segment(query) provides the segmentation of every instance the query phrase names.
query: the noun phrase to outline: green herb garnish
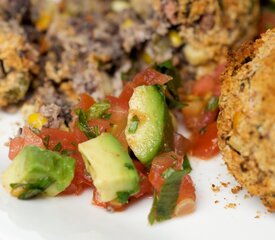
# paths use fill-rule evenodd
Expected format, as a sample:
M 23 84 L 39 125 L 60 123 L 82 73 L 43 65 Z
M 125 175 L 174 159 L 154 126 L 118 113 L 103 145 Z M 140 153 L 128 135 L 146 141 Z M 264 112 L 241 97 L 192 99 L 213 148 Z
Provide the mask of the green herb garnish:
M 139 121 L 138 117 L 135 115 L 131 120 L 130 125 L 128 129 L 128 132 L 132 134 L 135 133 L 138 127 Z
M 87 116 L 88 120 L 95 119 L 103 117 L 102 116 L 110 107 L 111 106 L 109 102 L 103 101 L 104 102 L 99 102 L 92 105 L 89 110 L 88 109 Z
M 182 166 L 183 170 L 184 170 L 188 173 L 189 173 L 193 170 L 192 169 L 189 159 L 187 155 L 186 156 L 185 154 L 184 159 Z
M 135 169 L 133 165 L 134 164 L 126 163 L 125 162 L 124 166 L 129 169 L 131 169 L 129 170 Z
M 182 181 L 182 177 L 188 173 L 184 170 L 180 170 L 182 171 L 176 171 L 171 174 L 165 181 L 161 189 L 159 196 L 158 197 L 155 193 L 154 201 L 149 215 L 149 221 L 152 225 L 155 221 L 160 222 L 169 219 L 173 216 L 174 210 L 175 209 L 179 193 L 180 187 Z
M 16 193 L 17 192 L 19 193 L 17 197 L 20 199 L 24 200 L 32 198 L 43 192 L 46 189 L 52 184 L 54 183 L 54 180 L 49 177 L 44 177 L 46 178 L 42 178 L 37 181 L 33 183 L 29 183 L 25 184 L 17 183 L 10 184 L 10 185 L 12 189 L 12 193 Z
M 123 204 L 128 202 L 128 199 L 130 195 L 130 193 L 126 191 L 121 191 L 123 192 L 117 192 L 117 200 L 121 203 Z
M 208 103 L 206 107 L 206 111 L 212 111 L 217 109 L 218 107 L 218 97 L 214 96 L 212 96 L 208 102 Z
M 162 176 L 165 180 L 166 179 L 171 176 L 171 174 L 175 172 L 176 170 L 171 167 L 167 168 L 162 174 Z
M 86 135 L 88 139 L 91 139 L 97 137 L 99 135 L 98 126 L 97 128 L 93 128 L 89 126 L 86 114 L 85 113 L 82 109 L 78 109 L 78 111 L 76 112 L 78 115 L 78 120 L 77 125 L 80 130 Z
M 44 140 L 42 140 L 44 145 L 46 148 L 47 150 L 49 146 L 49 143 L 50 137 L 48 134 L 47 136 L 42 139 Z
M 62 150 L 62 146 L 61 142 L 59 142 L 53 147 L 52 151 L 60 152 L 61 148 Z

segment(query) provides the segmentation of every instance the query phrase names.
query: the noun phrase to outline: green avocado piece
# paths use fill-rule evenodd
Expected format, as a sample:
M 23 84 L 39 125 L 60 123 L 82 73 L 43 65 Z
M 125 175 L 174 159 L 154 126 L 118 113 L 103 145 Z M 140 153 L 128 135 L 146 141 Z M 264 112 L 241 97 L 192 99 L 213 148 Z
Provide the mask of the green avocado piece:
M 99 136 L 88 141 L 82 143 L 77 146 L 84 160 L 87 171 L 89 172 L 93 180 L 93 182 L 99 194 L 101 202 L 105 202 L 115 200 L 127 202 L 129 196 L 139 191 L 139 176 L 134 166 L 133 162 L 128 153 L 117 139 L 111 133 L 104 133 Z
M 48 150 L 42 149 L 36 146 L 25 146 L 15 158 L 7 169 L 3 174 L 2 179 L 3 186 L 14 196 L 20 199 L 28 199 L 42 193 L 48 196 L 55 196 L 66 188 L 71 182 L 74 176 L 75 165 L 75 161 L 73 158 Z
M 126 129 L 125 132 L 127 142 L 129 146 L 136 156 L 143 164 L 148 165 L 150 164 L 152 160 L 159 152 L 163 147 L 164 143 L 164 139 L 166 127 L 166 123 L 169 117 L 164 95 L 161 88 L 157 86 L 140 86 L 135 88 L 134 92 L 129 102 L 129 111 Z

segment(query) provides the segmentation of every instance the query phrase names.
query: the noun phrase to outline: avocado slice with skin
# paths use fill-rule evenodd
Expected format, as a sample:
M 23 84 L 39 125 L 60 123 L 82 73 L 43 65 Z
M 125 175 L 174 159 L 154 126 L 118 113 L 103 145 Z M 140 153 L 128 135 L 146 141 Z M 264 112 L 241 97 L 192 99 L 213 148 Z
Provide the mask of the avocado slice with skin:
M 154 157 L 162 150 L 164 143 L 165 131 L 167 128 L 166 123 L 169 122 L 169 113 L 167 108 L 164 94 L 162 89 L 158 86 L 143 86 L 138 87 L 134 89 L 134 92 L 129 102 L 129 111 L 125 133 L 128 144 L 131 149 L 134 153 L 137 158 L 145 165 L 149 165 Z
M 67 188 L 71 182 L 74 176 L 75 166 L 75 159 L 52 151 L 40 148 L 36 146 L 25 146 L 15 158 L 7 169 L 3 174 L 2 181 L 4 188 L 14 196 L 20 199 L 29 199 L 41 194 L 48 196 L 55 196 Z
M 139 192 L 139 176 L 131 158 L 128 153 L 117 139 L 111 133 L 104 133 L 97 137 L 82 143 L 77 146 L 84 160 L 87 171 L 89 172 L 93 180 L 93 182 L 99 194 L 100 199 L 102 202 L 106 202 L 114 200 L 120 201 L 120 196 L 126 196 L 126 203 L 129 196 Z

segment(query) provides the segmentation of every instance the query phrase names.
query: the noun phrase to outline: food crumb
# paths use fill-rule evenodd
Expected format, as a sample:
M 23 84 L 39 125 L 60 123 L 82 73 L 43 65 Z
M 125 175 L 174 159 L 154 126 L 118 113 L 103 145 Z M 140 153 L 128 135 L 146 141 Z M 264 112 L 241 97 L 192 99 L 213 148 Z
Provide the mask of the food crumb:
M 220 202 L 217 200 L 214 201 L 215 205 L 216 204 Z
M 250 198 L 250 195 L 249 194 L 245 194 L 244 197 L 244 199 L 246 199 Z
M 223 182 L 220 182 L 223 187 L 227 188 L 228 186 L 229 184 L 230 186 L 230 182 L 225 182 L 227 183 Z
M 211 187 L 213 192 L 219 192 L 220 191 L 220 187 L 215 185 L 216 184 L 212 184 Z
M 257 218 L 257 219 L 261 217 L 261 213 L 258 209 L 256 212 L 256 216 L 253 218 Z
M 226 205 L 225 208 L 228 209 L 228 208 L 235 209 L 237 205 L 236 203 L 230 203 Z
M 233 187 L 231 190 L 231 191 L 233 194 L 237 194 L 238 192 L 242 190 L 242 186 L 236 185 L 238 186 Z

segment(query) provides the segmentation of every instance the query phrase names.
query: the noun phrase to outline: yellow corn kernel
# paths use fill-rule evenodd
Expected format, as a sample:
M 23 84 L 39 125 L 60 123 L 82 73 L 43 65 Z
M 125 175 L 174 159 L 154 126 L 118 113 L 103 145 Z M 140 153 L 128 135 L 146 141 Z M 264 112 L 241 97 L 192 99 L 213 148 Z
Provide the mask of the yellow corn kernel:
M 172 45 L 172 46 L 176 48 L 181 46 L 183 43 L 183 41 L 181 37 L 177 31 L 170 31 L 169 34 L 169 39 Z
M 39 113 L 34 113 L 30 115 L 29 116 L 27 120 L 30 126 L 37 129 L 41 129 L 43 126 L 44 125 L 47 123 L 47 119 L 44 117 Z
M 144 51 L 142 54 L 142 58 L 146 64 L 150 65 L 154 63 L 154 62 L 150 55 Z
M 122 27 L 125 28 L 129 28 L 133 26 L 133 21 L 132 20 L 128 18 L 129 19 L 127 19 L 122 23 Z
M 47 11 L 44 11 L 43 13 L 42 11 L 36 23 L 36 27 L 39 31 L 43 31 L 47 29 L 49 26 L 52 20 L 52 16 L 53 17 L 51 13 Z

